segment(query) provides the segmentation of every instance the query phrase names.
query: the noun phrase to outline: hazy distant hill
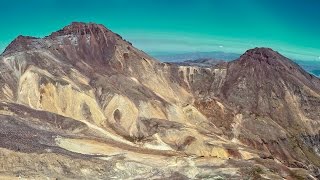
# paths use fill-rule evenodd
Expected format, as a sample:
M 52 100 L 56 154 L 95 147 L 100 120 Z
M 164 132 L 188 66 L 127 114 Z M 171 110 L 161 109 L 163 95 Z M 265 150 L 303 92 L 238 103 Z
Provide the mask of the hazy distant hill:
M 228 53 L 216 51 L 217 52 L 203 52 L 185 53 L 181 54 L 163 55 L 154 55 L 155 58 L 165 62 L 179 62 L 188 60 L 207 59 L 214 59 L 228 61 L 236 59 L 240 57 L 240 54 L 232 53 Z

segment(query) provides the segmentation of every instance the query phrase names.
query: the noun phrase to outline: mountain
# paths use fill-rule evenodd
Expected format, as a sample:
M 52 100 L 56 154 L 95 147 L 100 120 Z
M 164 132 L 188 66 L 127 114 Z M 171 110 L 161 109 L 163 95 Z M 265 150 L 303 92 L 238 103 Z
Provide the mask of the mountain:
M 268 48 L 258 48 L 249 50 L 237 60 L 212 66 L 199 66 L 162 63 L 142 52 L 102 25 L 91 23 L 73 23 L 68 26 L 43 38 L 19 36 L 9 45 L 0 57 L 0 72 L 1 76 L 0 105 L 0 178 L 11 178 L 18 177 L 32 179 L 56 178 L 69 179 L 251 179 L 315 179 L 319 176 L 320 158 L 319 154 L 320 86 L 320 80 L 304 71 L 297 64 Z
M 201 59 L 192 60 L 188 60 L 181 62 L 171 62 L 171 63 L 181 66 L 193 66 L 208 67 L 213 66 L 218 64 L 222 64 L 226 62 L 222 60 L 220 60 L 209 58 L 199 58 Z
M 152 53 L 153 57 L 154 57 L 164 62 L 181 62 L 190 60 L 207 59 L 216 59 L 220 60 L 229 61 L 236 59 L 240 57 L 240 54 L 232 53 L 227 53 L 220 51 L 214 51 L 212 52 L 202 52 L 182 53 L 173 54 L 159 53 Z
M 210 73 L 206 76 L 201 75 L 193 75 L 192 91 L 196 92 L 200 92 L 199 96 L 206 100 L 199 102 L 200 106 L 199 110 L 213 102 L 209 99 L 217 99 L 237 113 L 236 116 L 241 117 L 235 125 L 230 130 L 233 137 L 245 144 L 267 152 L 275 158 L 282 159 L 288 166 L 303 166 L 301 162 L 309 162 L 319 168 L 319 161 L 318 157 L 319 147 L 319 132 L 320 102 L 319 98 L 320 86 L 320 80 L 314 76 L 307 73 L 295 63 L 270 49 L 266 48 L 257 48 L 248 51 L 238 59 L 230 63 L 218 73 Z M 211 112 L 206 108 L 203 114 L 210 118 Z M 202 83 L 209 79 L 209 83 Z
M 299 65 L 300 66 L 308 72 L 318 77 L 319 79 L 320 75 L 320 61 L 302 61 L 296 60 L 295 63 L 296 61 Z

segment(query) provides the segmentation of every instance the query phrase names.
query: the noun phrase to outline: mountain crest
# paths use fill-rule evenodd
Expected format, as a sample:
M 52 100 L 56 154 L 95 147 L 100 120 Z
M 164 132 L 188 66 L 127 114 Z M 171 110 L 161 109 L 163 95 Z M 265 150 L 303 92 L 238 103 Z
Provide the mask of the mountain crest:
M 119 35 L 111 31 L 101 24 L 89 23 L 78 22 L 74 22 L 69 25 L 55 32 L 50 35 L 43 38 L 39 38 L 28 36 L 19 36 L 9 44 L 2 55 L 6 55 L 12 53 L 38 49 L 49 49 L 53 47 L 56 49 L 62 45 L 82 46 L 84 48 L 90 45 L 90 52 L 94 51 L 92 46 L 95 46 L 96 49 L 102 49 L 102 47 L 108 47 L 109 50 L 113 48 L 117 41 L 124 41 L 132 45 L 131 43 L 126 41 Z
M 67 35 L 93 35 L 91 34 L 97 35 L 95 34 L 110 32 L 104 25 L 100 24 L 90 23 L 76 22 L 72 22 L 71 24 L 67 26 L 62 29 L 52 33 L 49 37 L 53 37 Z
M 270 48 L 261 47 L 261 48 L 256 47 L 256 48 L 248 50 L 242 55 L 240 59 L 252 59 L 260 61 L 267 61 L 271 59 L 283 59 L 284 57 L 282 55 L 275 51 Z
M 274 68 L 279 69 L 279 68 L 284 70 L 285 69 L 289 71 L 293 69 L 300 69 L 298 65 L 292 61 L 282 55 L 276 51 L 275 51 L 270 48 L 256 48 L 248 50 L 247 50 L 243 55 L 242 54 L 238 60 L 238 63 L 243 66 L 248 66 L 258 68 L 262 68 L 265 70 L 271 68 L 274 69 Z M 268 67 L 270 67 L 269 68 L 265 68 Z

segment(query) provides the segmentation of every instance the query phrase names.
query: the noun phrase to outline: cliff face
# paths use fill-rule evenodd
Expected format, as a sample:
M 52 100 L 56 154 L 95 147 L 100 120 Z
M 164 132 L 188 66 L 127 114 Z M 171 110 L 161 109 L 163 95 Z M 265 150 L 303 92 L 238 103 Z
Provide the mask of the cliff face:
M 181 66 L 159 62 L 136 48 L 131 44 L 101 25 L 80 23 L 72 24 L 44 38 L 37 38 L 20 36 L 11 43 L 0 57 L 1 111 L 0 157 L 3 177 L 20 176 L 30 178 L 58 177 L 63 178 L 158 178 L 217 178 L 262 177 L 279 178 L 316 177 L 319 165 L 319 154 L 320 83 L 318 79 L 308 74 L 291 61 L 270 49 L 261 48 L 250 50 L 237 60 L 211 67 Z

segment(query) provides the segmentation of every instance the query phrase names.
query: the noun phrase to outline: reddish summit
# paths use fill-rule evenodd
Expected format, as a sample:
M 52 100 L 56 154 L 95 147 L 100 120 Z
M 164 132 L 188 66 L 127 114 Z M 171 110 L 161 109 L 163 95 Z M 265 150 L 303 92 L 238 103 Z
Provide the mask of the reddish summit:
M 285 58 L 285 57 L 270 48 L 261 47 L 261 48 L 256 47 L 256 48 L 248 50 L 242 55 L 240 59 L 253 59 L 261 61 L 263 60 L 274 59 L 281 59 Z
M 242 66 L 247 67 L 248 66 L 258 68 L 256 67 L 263 68 L 264 71 L 266 67 L 279 69 L 280 68 L 288 70 L 293 69 L 300 69 L 300 67 L 295 63 L 282 55 L 276 51 L 275 51 L 270 48 L 266 48 L 262 47 L 263 48 L 256 48 L 248 50 L 242 55 L 240 56 L 239 61 L 237 61 L 238 64 Z
M 40 49 L 48 49 L 53 48 L 58 50 L 63 47 L 62 45 L 81 46 L 81 48 L 88 48 L 85 54 L 92 52 L 101 51 L 102 48 L 106 53 L 108 48 L 108 52 L 114 49 L 114 45 L 122 43 L 118 42 L 123 40 L 121 36 L 111 31 L 101 24 L 89 23 L 78 22 L 74 22 L 69 25 L 55 32 L 50 35 L 43 38 L 37 38 L 29 36 L 19 36 L 14 40 L 10 44 L 4 51 L 3 55 L 19 52 Z M 124 41 L 124 42 L 128 43 L 132 45 L 130 42 Z
M 79 35 L 94 34 L 98 34 L 102 32 L 105 33 L 105 32 L 109 32 L 111 30 L 108 30 L 105 26 L 101 24 L 90 23 L 76 22 L 71 23 L 71 24 L 56 32 L 54 32 L 48 37 L 53 37 L 65 35 L 71 35 L 69 34 L 75 35 Z

